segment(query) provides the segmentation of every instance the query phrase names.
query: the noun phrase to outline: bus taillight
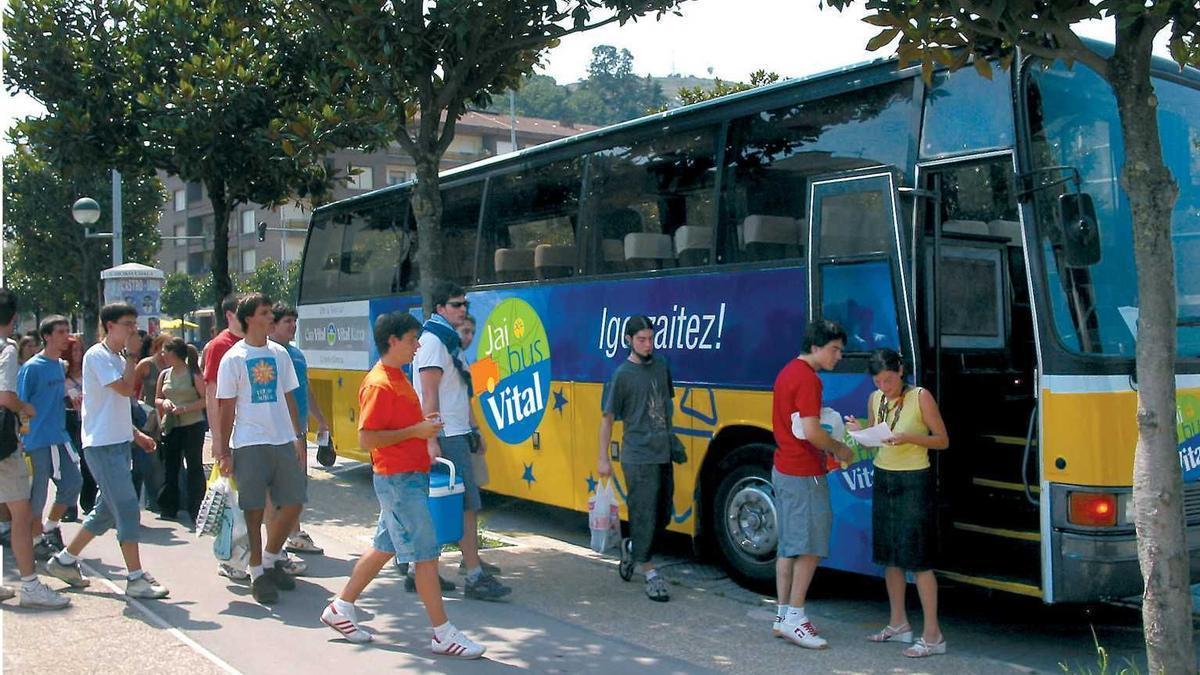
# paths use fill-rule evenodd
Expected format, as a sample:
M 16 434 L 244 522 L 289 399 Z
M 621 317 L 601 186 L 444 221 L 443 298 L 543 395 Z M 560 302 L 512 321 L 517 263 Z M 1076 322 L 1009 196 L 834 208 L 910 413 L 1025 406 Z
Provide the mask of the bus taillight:
M 1068 520 L 1071 524 L 1094 527 L 1108 527 L 1115 526 L 1117 521 L 1117 500 L 1115 495 L 1107 493 L 1071 492 L 1068 497 L 1069 506 L 1068 513 Z

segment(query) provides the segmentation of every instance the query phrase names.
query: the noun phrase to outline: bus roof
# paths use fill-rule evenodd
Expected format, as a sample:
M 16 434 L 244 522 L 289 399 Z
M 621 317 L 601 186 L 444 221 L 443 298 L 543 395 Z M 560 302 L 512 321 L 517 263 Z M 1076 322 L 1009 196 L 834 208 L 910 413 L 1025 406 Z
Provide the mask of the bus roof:
M 874 59 L 795 78 L 786 79 L 770 84 L 614 124 L 501 155 L 491 157 L 440 172 L 441 181 L 446 181 L 494 168 L 521 164 L 531 159 L 574 145 L 587 143 L 626 131 L 650 127 L 661 122 L 698 116 L 709 110 L 736 106 L 743 101 L 769 97 L 778 92 L 805 87 L 852 72 L 877 70 L 897 64 L 896 57 Z M 315 214 L 381 198 L 392 193 L 405 191 L 417 182 L 415 178 L 407 181 L 343 199 L 317 208 Z M 1180 68 L 1171 60 L 1161 57 L 1153 57 L 1153 68 L 1156 74 L 1168 74 L 1200 85 L 1200 70 L 1190 67 Z M 1085 45 L 1109 55 L 1113 48 L 1113 44 L 1085 38 Z M 902 70 L 895 69 L 896 78 L 915 75 L 919 70 L 919 66 L 911 66 Z

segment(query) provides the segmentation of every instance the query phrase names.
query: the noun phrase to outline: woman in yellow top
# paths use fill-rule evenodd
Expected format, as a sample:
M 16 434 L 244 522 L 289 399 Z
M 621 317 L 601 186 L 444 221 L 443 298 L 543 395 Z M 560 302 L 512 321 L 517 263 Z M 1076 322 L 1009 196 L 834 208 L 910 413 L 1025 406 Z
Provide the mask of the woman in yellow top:
M 905 602 L 905 570 L 913 571 L 924 615 L 923 635 L 902 654 L 914 658 L 946 653 L 946 643 L 937 620 L 937 583 L 932 569 L 935 550 L 935 492 L 928 451 L 947 449 L 949 439 L 940 411 L 932 395 L 925 389 L 908 385 L 904 379 L 904 368 L 899 354 L 889 349 L 877 349 L 870 354 L 868 369 L 878 390 L 870 395 L 868 427 L 884 422 L 892 431 L 875 458 L 872 516 L 873 536 L 873 561 L 885 567 L 885 579 L 890 607 L 889 625 L 868 638 L 876 642 L 912 642 L 912 630 L 907 620 Z M 848 429 L 861 428 L 855 418 L 847 417 Z

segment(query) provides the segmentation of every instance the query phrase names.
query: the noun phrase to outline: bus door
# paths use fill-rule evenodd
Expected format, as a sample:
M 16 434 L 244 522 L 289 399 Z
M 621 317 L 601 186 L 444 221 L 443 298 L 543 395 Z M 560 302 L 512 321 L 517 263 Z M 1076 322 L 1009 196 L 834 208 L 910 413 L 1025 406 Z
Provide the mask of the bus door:
M 866 413 L 867 398 L 874 387 L 866 371 L 868 352 L 885 346 L 911 356 L 909 285 L 903 251 L 897 175 L 889 168 L 879 168 L 818 177 L 809 181 L 809 238 L 808 253 L 810 317 L 835 320 L 847 331 L 845 356 L 835 372 L 823 375 L 825 405 L 843 414 L 862 416 Z M 835 521 L 840 524 L 832 537 L 828 567 L 863 573 L 878 572 L 871 560 L 871 502 L 873 469 L 871 452 L 862 450 L 854 461 L 829 473 L 830 494 Z
M 920 355 L 915 381 L 930 390 L 938 401 L 952 441 L 949 451 L 930 453 L 938 484 L 941 567 L 957 580 L 1040 597 L 1040 537 L 1037 498 L 1038 475 L 1035 386 L 1036 354 L 1012 152 L 1003 151 L 918 165 L 917 182 L 921 195 L 914 213 L 914 270 Z

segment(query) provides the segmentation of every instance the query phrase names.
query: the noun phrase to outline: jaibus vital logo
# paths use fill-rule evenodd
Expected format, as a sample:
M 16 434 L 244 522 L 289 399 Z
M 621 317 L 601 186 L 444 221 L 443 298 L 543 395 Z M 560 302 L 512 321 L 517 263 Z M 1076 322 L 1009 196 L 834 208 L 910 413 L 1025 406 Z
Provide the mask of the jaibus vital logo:
M 326 342 L 330 347 L 335 346 L 338 339 L 337 329 L 334 323 L 330 322 L 325 329 L 325 338 Z
M 488 425 L 502 441 L 512 444 L 524 441 L 531 436 L 544 416 L 551 380 L 549 341 L 541 319 L 530 305 L 523 300 L 511 298 L 499 303 L 489 315 L 478 338 L 477 360 L 471 367 L 472 381 Z

